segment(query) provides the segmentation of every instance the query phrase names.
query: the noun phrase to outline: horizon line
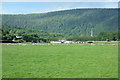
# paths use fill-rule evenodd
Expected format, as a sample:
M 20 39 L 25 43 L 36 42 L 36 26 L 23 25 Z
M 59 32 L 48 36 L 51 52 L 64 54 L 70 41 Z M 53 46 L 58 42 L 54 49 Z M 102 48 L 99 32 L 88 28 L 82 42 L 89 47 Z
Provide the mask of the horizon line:
M 40 14 L 49 13 L 62 11 L 72 10 L 79 9 L 119 9 L 119 7 L 115 7 L 111 8 L 113 7 L 109 8 L 104 7 L 106 8 L 86 8 L 82 7 L 84 8 L 74 8 L 61 10 L 56 10 L 43 12 L 39 12 L 27 13 L 0 13 L 0 14 L 5 15 L 21 15 L 34 14 Z

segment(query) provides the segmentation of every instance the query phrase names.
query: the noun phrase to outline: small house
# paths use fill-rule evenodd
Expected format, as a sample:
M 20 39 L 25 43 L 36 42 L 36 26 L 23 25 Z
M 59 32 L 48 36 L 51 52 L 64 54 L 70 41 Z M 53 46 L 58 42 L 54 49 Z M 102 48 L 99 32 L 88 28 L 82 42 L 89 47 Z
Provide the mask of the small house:
M 86 43 L 83 41 L 77 41 L 79 42 L 75 42 L 78 43 Z
M 52 41 L 49 43 L 56 44 L 60 44 L 62 42 L 58 41 Z
M 22 38 L 22 36 L 16 36 L 16 38 Z
M 73 43 L 73 41 L 65 41 L 64 43 L 71 44 L 69 43 Z

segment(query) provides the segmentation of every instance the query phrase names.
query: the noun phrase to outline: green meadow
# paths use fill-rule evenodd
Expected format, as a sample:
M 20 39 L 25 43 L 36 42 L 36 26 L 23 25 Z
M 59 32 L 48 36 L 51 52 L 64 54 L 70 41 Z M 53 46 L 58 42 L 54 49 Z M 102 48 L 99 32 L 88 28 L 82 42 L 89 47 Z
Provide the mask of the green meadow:
M 64 44 L 55 45 L 47 44 L 43 45 L 37 44 L 39 45 L 29 44 L 7 44 L 3 44 L 2 47 L 2 77 L 5 78 L 117 78 L 118 76 L 118 46 L 116 45 L 89 45 L 71 44 L 70 45 Z

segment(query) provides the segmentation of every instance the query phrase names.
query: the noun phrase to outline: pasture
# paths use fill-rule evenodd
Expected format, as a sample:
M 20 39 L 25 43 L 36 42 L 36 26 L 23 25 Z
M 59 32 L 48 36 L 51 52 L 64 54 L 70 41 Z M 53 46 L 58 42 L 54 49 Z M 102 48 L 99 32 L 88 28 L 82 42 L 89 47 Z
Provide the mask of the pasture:
M 116 45 L 87 45 L 71 44 L 69 45 L 65 44 L 53 45 L 48 44 L 44 45 L 40 44 L 36 45 L 30 44 L 3 44 L 2 47 L 2 72 L 3 78 L 117 78 L 118 76 L 118 46 Z

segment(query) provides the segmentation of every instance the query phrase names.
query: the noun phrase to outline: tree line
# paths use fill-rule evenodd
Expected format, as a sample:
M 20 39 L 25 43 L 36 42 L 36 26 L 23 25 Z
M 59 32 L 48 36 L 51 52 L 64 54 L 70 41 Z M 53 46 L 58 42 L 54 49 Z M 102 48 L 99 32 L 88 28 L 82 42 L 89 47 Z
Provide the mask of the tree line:
M 67 40 L 78 41 L 118 41 L 119 37 L 118 36 L 118 32 L 101 32 L 97 35 L 95 35 L 92 37 L 88 35 L 76 36 L 69 36 L 68 35 Z
M 92 27 L 93 29 L 94 27 L 94 34 L 96 35 L 97 33 L 105 31 L 105 32 L 110 31 L 114 32 L 117 31 L 118 27 L 118 9 L 110 8 L 112 9 L 99 9 L 95 8 L 97 9 L 75 9 L 60 11 L 50 12 L 46 13 L 30 14 L 17 14 L 19 15 L 12 14 L 3 14 L 2 17 L 2 24 L 5 25 L 20 27 L 26 28 L 24 29 L 29 28 L 37 30 L 43 30 L 50 33 L 61 33 L 74 36 L 78 35 L 78 36 L 82 34 L 87 35 L 89 35 Z
M 2 35 L 0 35 L 2 39 L 2 42 L 26 42 L 41 43 L 49 43 L 51 41 L 56 41 L 62 39 L 64 39 L 70 41 L 117 41 L 119 39 L 118 34 L 118 32 L 102 32 L 96 35 L 95 34 L 92 38 L 90 35 L 81 35 L 77 36 L 67 35 L 60 33 L 49 33 L 41 30 L 37 30 L 26 28 L 25 29 L 21 27 L 13 27 L 5 25 L 3 25 L 1 29 L 0 28 L 0 33 L 1 31 Z M 17 39 L 16 36 L 23 36 L 19 39 Z
M 12 40 L 16 40 L 14 42 L 35 42 L 35 43 L 40 42 L 40 43 L 44 42 L 48 43 L 52 40 L 59 40 L 57 39 L 63 37 L 63 35 L 59 33 L 50 33 L 40 30 L 31 29 L 27 28 L 19 27 L 13 27 L 6 25 L 2 25 L 2 29 L 1 27 L 0 32 L 2 33 L 1 38 L 2 36 L 2 41 L 5 42 L 13 42 Z M 16 36 L 23 36 L 19 39 L 17 39 Z

